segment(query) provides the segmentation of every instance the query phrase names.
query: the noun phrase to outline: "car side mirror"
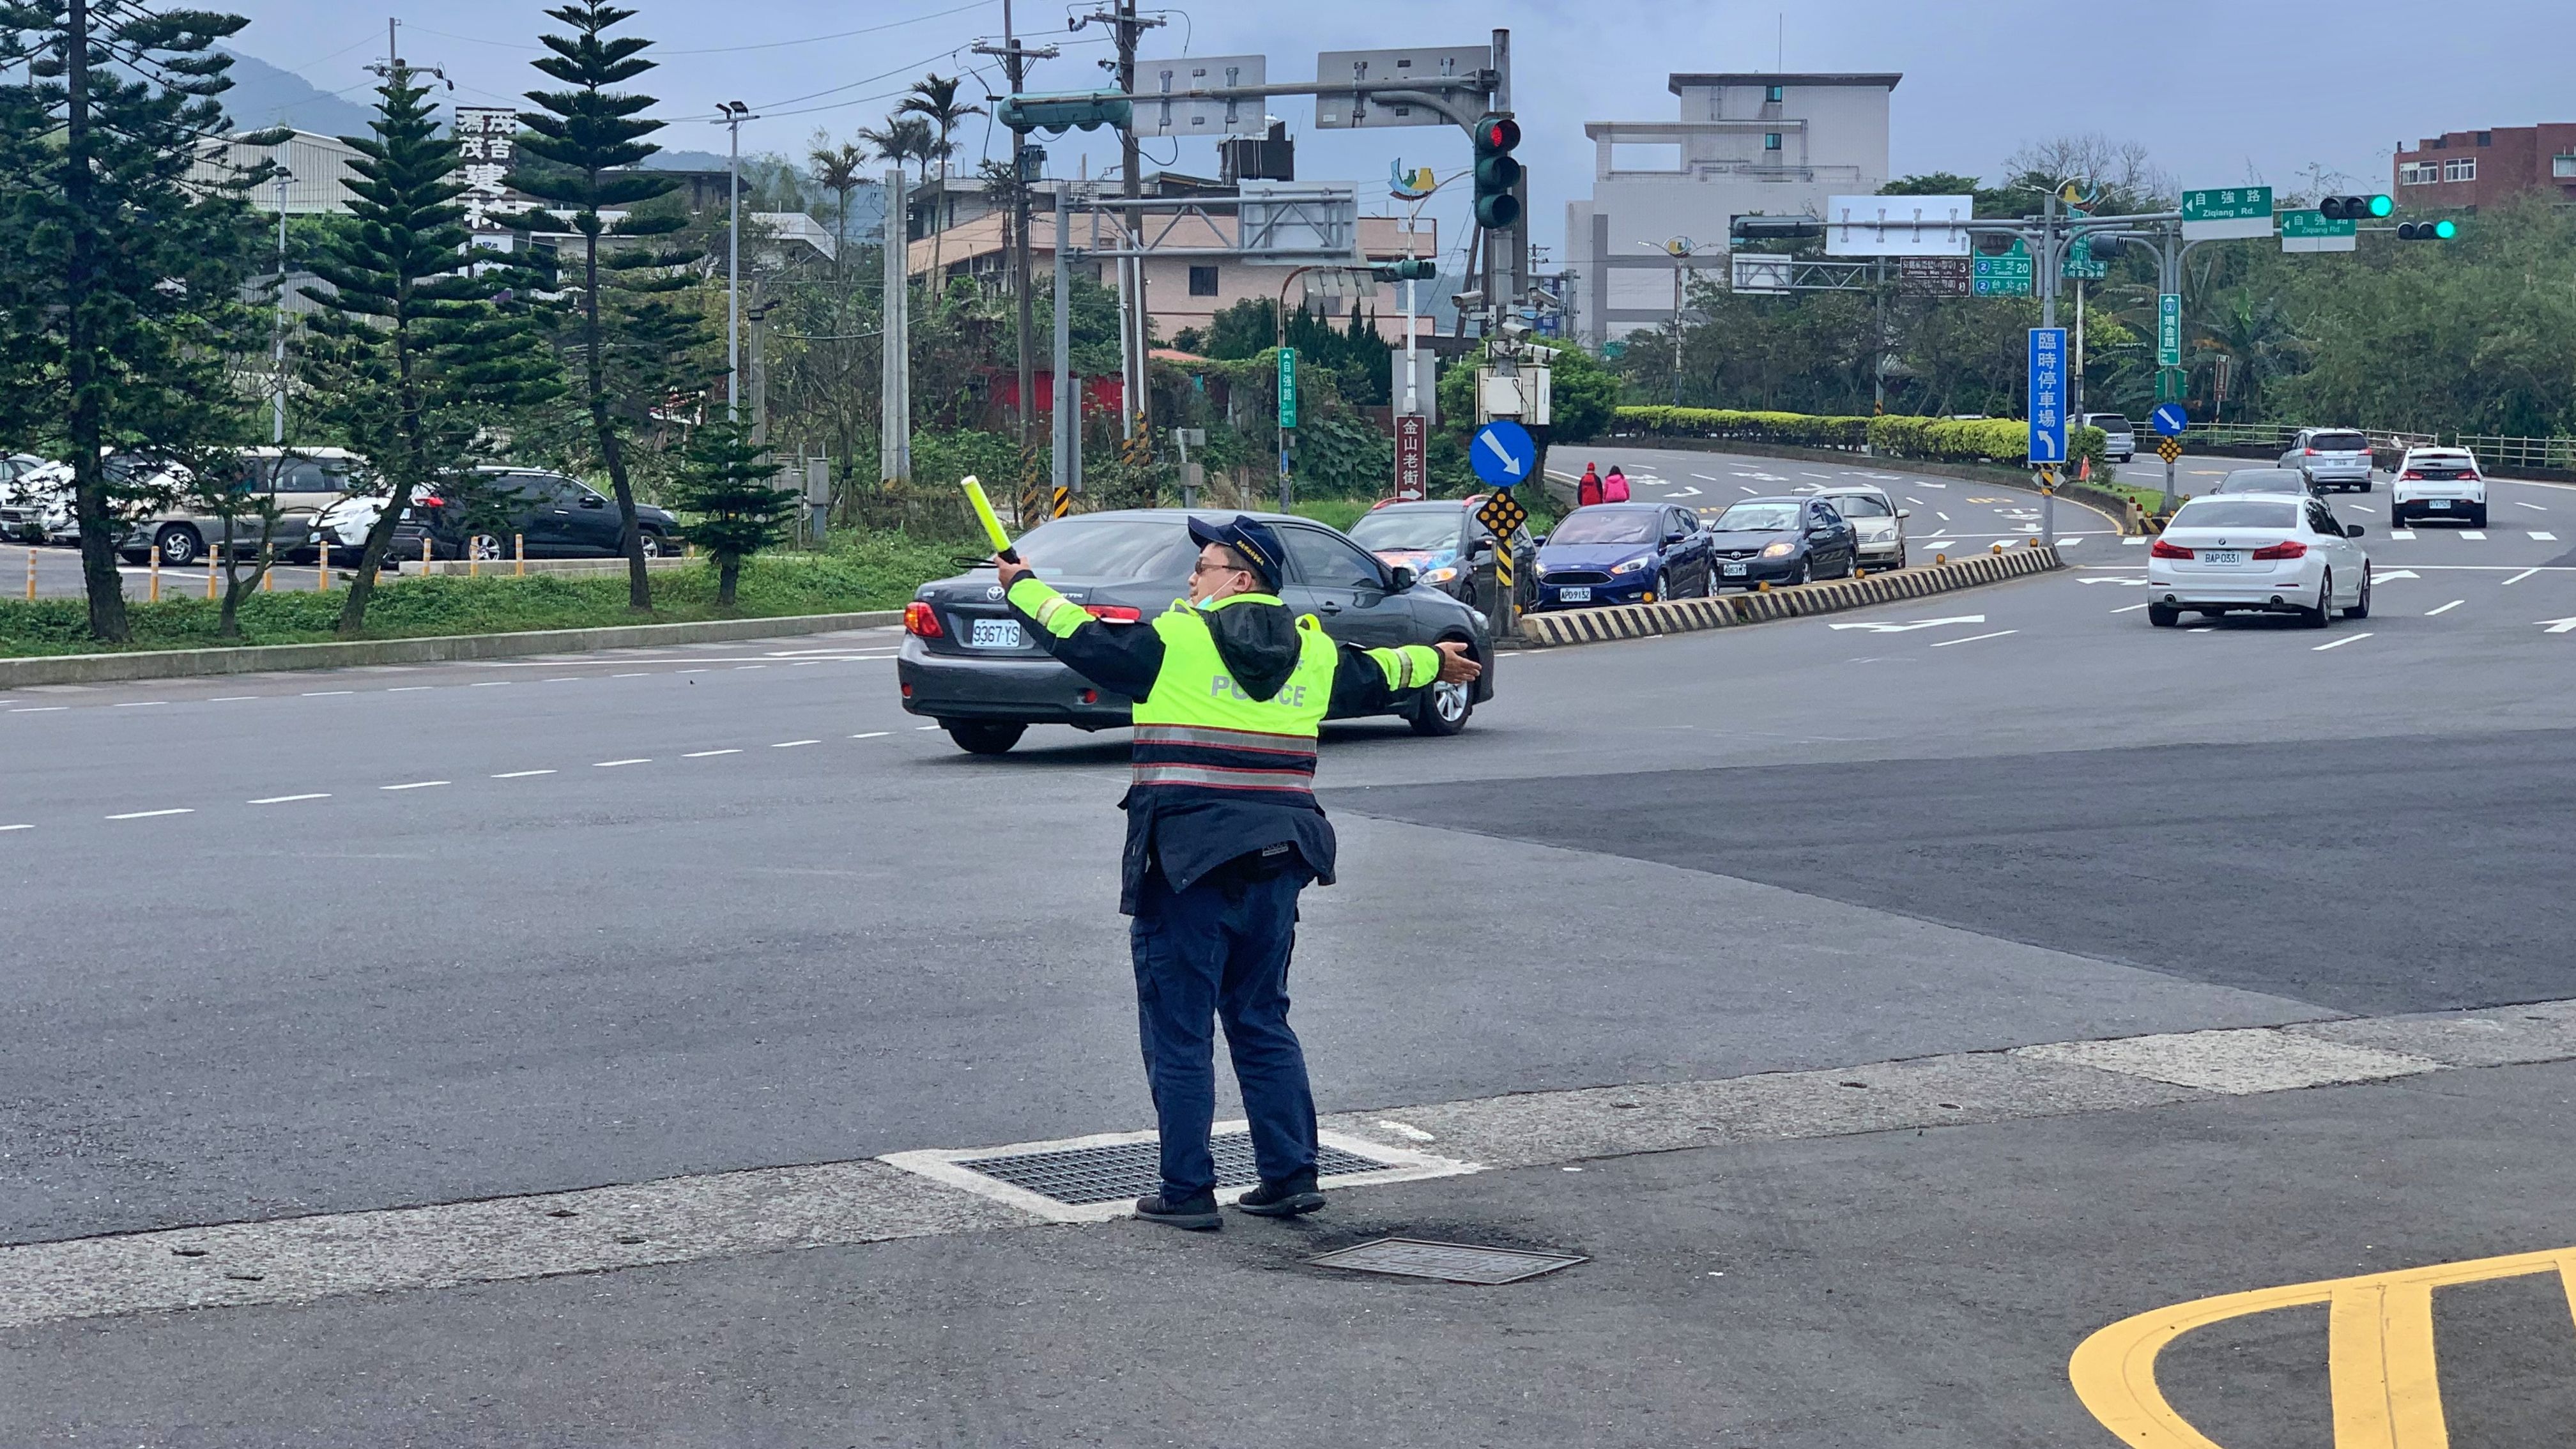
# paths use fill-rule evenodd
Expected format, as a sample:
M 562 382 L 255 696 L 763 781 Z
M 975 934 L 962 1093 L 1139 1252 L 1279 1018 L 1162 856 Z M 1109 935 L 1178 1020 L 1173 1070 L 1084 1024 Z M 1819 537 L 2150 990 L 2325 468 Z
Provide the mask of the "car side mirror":
M 604 507 L 604 500 L 596 494 L 590 494 L 583 497 L 579 506 L 586 509 L 598 509 Z
M 1470 551 L 1469 557 L 1471 561 L 1489 558 L 1495 554 L 1495 545 L 1491 538 L 1477 540 Z
M 1899 520 L 1910 519 L 1910 510 L 1899 509 L 1895 515 Z
M 1663 542 L 1667 544 L 1677 544 L 1687 540 L 1688 534 L 1681 531 L 1672 531 L 1664 535 Z
M 1533 547 L 1544 547 L 1548 541 L 1548 535 L 1534 535 L 1532 539 Z
M 1407 566 L 1398 565 L 1390 567 L 1390 592 L 1401 593 L 1409 590 L 1415 585 L 1417 578 L 1416 571 Z
M 2344 534 L 2348 538 L 2360 538 L 2364 536 L 2364 529 L 2362 525 L 2354 524 L 2345 526 Z

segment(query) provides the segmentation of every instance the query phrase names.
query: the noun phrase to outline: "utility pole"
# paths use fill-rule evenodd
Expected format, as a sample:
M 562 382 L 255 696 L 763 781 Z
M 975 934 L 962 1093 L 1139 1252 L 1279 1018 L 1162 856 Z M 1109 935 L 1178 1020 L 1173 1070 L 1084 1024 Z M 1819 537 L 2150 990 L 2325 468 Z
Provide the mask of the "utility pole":
M 1120 256 L 1118 279 L 1122 308 L 1122 435 L 1131 437 L 1147 424 L 1148 309 L 1141 258 Z M 1069 27 L 1078 30 L 1095 21 L 1113 28 L 1117 54 L 1112 71 L 1122 92 L 1134 93 L 1137 40 L 1142 31 L 1166 24 L 1162 17 L 1140 17 L 1136 0 L 1114 0 L 1110 7 L 1073 18 Z M 1122 197 L 1133 201 L 1141 197 L 1141 156 L 1132 126 L 1120 130 Z M 1131 212 L 1119 217 L 1120 251 L 1134 250 L 1127 228 Z
M 744 121 L 755 118 L 743 101 L 729 101 L 719 105 L 720 124 L 727 124 L 730 136 L 727 311 L 727 421 L 739 421 L 741 330 L 739 248 L 741 218 L 739 128 Z
M 1023 131 L 1011 132 L 1011 159 L 1013 179 L 1011 226 L 1014 292 L 1017 318 L 1017 379 L 1019 403 L 1019 434 L 1024 456 L 1029 455 L 1036 442 L 1034 383 L 1034 319 L 1029 200 L 1032 182 L 1029 151 Z M 1026 47 L 1015 34 L 1012 0 L 1003 0 L 1004 40 L 1002 46 L 976 45 L 974 53 L 999 56 L 1004 64 L 1010 95 L 1023 94 L 1029 60 L 1054 58 L 1061 53 L 1056 46 Z
M 909 480 L 910 472 L 908 373 L 908 194 L 904 169 L 899 162 L 886 174 L 883 255 L 880 476 L 883 481 Z
M 288 236 L 287 219 L 289 175 L 280 160 L 277 182 L 278 214 L 278 293 L 273 321 L 273 363 L 276 378 L 272 401 L 272 445 L 283 446 L 286 406 L 285 348 Z M 277 148 L 281 158 L 287 153 L 287 142 Z
M 1059 182 L 1054 199 L 1055 232 L 1053 281 L 1053 445 L 1051 449 L 1051 480 L 1054 491 L 1066 494 L 1079 490 L 1081 482 L 1079 402 L 1070 366 L 1070 261 L 1071 253 L 1070 212 L 1072 196 L 1070 184 Z

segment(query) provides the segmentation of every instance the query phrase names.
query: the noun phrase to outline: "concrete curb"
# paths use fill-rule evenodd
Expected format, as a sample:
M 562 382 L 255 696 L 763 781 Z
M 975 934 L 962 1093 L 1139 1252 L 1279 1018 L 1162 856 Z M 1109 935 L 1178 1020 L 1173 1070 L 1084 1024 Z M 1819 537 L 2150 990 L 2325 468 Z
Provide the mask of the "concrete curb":
M 868 611 L 837 614 L 346 642 L 0 659 L 0 689 L 57 684 L 79 684 L 390 664 L 413 664 L 790 636 L 900 624 L 901 611 Z
M 1625 606 L 1533 613 L 1520 619 L 1520 642 L 1529 647 L 1549 647 L 1693 632 L 1838 611 L 1959 590 L 2053 570 L 2064 565 L 2055 549 L 2025 547 L 1967 557 L 1947 563 L 1763 592 Z

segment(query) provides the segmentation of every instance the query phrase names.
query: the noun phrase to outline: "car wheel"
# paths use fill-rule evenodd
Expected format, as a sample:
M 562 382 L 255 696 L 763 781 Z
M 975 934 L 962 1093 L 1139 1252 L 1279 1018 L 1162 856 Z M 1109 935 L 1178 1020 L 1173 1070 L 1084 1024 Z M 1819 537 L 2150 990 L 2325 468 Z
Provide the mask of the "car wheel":
M 2485 508 L 2481 507 L 2470 517 L 2468 526 L 2475 529 L 2484 530 L 2488 525 L 2488 514 Z
M 1809 579 L 1809 565 L 1807 560 L 1802 559 L 1790 575 L 1782 581 L 1784 586 L 1804 585 Z
M 2158 603 L 2151 603 L 2147 610 L 2149 622 L 2155 627 L 2170 628 L 2178 625 L 2181 611 L 2174 607 Z
M 193 528 L 183 525 L 167 525 L 157 532 L 153 540 L 159 548 L 162 563 L 176 567 L 183 567 L 196 563 L 203 551 L 203 541 Z
M 2356 491 L 2365 494 L 2374 492 L 2375 480 L 2366 478 L 2355 486 Z
M 1423 696 L 1407 717 L 1414 732 L 1419 735 L 1434 737 L 1454 736 L 1465 729 L 1474 709 L 1473 686 L 1469 684 L 1435 683 Z
M 1654 577 L 1652 593 L 1655 601 L 1664 601 L 1671 597 L 1668 572 L 1659 569 Z
M 2366 565 L 2364 578 L 2356 602 L 2342 611 L 2344 617 L 2348 619 L 2363 619 L 2368 617 L 2370 609 L 2372 582 L 2369 570 Z
M 1905 549 L 1901 545 L 1887 566 L 1890 570 L 1900 570 L 1906 567 L 1907 557 Z
M 2331 620 L 2332 580 L 2331 570 L 2327 570 L 2321 577 L 2317 606 L 2300 611 L 2302 625 L 2311 628 L 2326 628 Z
M 505 557 L 504 545 L 498 536 L 488 533 L 476 533 L 469 537 L 465 546 L 467 556 L 474 560 L 485 562 L 499 561 Z
M 958 747 L 972 755 L 1001 755 L 1011 750 L 1025 732 L 1026 724 L 1014 722 L 952 720 L 941 723 Z
M 640 533 L 641 550 L 645 558 L 650 559 L 666 556 L 669 552 L 669 546 L 663 535 L 659 531 L 651 529 L 642 529 Z M 1002 748 L 1007 749 L 1009 745 L 1005 744 Z

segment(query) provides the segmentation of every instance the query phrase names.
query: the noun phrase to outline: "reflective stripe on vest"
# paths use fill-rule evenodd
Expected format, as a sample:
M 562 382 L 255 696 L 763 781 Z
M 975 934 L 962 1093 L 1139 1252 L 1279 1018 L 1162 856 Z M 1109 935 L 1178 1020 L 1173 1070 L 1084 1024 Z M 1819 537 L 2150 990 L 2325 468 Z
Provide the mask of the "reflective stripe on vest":
M 1178 605 L 1153 621 L 1166 653 L 1151 693 L 1133 708 L 1132 785 L 1162 792 L 1229 794 L 1248 792 L 1310 800 L 1316 736 L 1329 704 L 1339 649 L 1310 617 L 1299 620 L 1300 659 L 1287 680 L 1267 700 L 1254 700 L 1225 667 L 1204 613 L 1187 605 Z

